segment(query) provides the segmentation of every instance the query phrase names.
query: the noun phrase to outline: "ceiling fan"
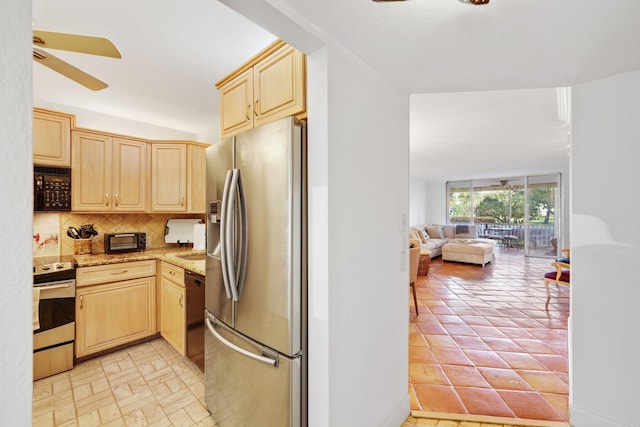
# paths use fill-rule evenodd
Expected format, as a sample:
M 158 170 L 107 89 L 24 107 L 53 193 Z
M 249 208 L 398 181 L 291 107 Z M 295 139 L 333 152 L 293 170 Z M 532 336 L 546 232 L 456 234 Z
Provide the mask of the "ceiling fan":
M 33 30 L 33 42 L 37 47 L 63 50 L 102 56 L 116 58 L 121 58 L 121 54 L 112 42 L 105 38 L 81 35 L 53 32 Z M 108 84 L 79 69 L 44 50 L 34 47 L 33 52 L 33 57 L 35 61 L 92 90 L 97 91 L 107 88 Z
M 490 0 L 459 0 L 460 2 L 475 5 L 483 5 L 489 3 Z M 405 0 L 373 0 L 371 1 L 378 2 L 390 2 L 403 1 L 407 1 Z

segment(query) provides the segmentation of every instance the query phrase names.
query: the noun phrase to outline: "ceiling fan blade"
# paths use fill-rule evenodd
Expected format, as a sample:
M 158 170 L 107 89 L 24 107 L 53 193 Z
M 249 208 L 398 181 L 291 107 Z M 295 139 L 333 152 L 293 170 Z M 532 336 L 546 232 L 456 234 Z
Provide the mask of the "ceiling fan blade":
M 42 50 L 34 48 L 33 54 L 34 60 L 72 80 L 92 90 L 96 91 L 104 89 L 109 85 L 66 62 Z
M 40 47 L 63 50 L 90 54 L 115 58 L 121 58 L 121 54 L 112 42 L 106 38 L 45 31 L 33 30 L 33 43 Z

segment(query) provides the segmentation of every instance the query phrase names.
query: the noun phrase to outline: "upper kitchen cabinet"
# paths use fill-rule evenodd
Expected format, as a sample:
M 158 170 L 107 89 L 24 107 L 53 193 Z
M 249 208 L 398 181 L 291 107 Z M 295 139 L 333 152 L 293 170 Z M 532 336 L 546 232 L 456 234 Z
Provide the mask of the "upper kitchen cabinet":
M 230 75 L 218 82 L 215 86 L 219 89 L 220 103 L 220 128 L 221 138 L 289 116 L 304 116 L 306 109 L 306 99 L 305 55 L 280 40 L 272 44 Z
M 152 150 L 151 187 L 152 191 L 151 202 L 151 210 L 161 212 L 187 212 L 187 205 L 186 201 L 187 189 L 187 144 L 183 143 L 153 143 Z
M 187 169 L 187 211 L 190 213 L 205 213 L 206 186 L 206 146 L 201 146 L 191 144 L 187 146 L 187 160 L 188 164 Z
M 73 125 L 74 116 L 44 109 L 34 108 L 33 127 L 33 161 L 36 165 L 60 167 L 71 167 L 71 161 L 70 148 L 71 144 L 71 129 Z
M 151 212 L 172 212 L 205 213 L 205 150 L 208 145 L 196 142 L 164 142 L 153 142 L 151 146 L 152 156 L 151 165 Z
M 83 212 L 145 212 L 147 208 L 149 181 L 148 173 L 150 160 L 147 142 L 91 131 L 79 131 L 73 130 L 72 138 L 72 210 Z

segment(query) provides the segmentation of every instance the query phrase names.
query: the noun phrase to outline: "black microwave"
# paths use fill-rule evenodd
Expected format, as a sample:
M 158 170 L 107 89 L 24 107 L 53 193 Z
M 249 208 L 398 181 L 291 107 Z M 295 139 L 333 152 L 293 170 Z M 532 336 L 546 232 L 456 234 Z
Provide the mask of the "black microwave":
M 51 212 L 60 211 L 71 211 L 71 168 L 63 168 L 34 166 L 34 211 L 40 212 L 47 211 Z
M 142 232 L 131 232 L 127 233 L 106 233 L 104 236 L 104 242 L 105 252 L 108 254 L 115 253 L 128 252 L 143 251 L 146 246 L 146 233 Z

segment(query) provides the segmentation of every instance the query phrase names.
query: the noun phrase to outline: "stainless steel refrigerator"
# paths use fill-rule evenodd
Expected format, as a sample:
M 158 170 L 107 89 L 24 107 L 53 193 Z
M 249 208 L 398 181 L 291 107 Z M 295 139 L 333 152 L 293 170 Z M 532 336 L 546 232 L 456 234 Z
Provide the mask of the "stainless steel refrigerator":
M 306 344 L 307 288 L 306 253 L 306 129 L 291 118 L 286 118 L 225 139 L 207 149 L 207 243 L 205 309 L 205 398 L 207 407 L 220 426 L 307 426 Z

